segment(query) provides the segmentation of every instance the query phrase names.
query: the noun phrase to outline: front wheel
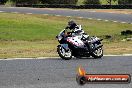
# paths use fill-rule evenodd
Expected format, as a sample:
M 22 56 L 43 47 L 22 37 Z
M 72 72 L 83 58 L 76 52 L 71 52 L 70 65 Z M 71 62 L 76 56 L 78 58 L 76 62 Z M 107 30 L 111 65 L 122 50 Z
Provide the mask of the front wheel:
M 72 53 L 70 49 L 67 51 L 61 46 L 58 46 L 57 49 L 57 51 L 60 57 L 65 60 L 70 60 L 72 57 Z
M 103 51 L 102 47 L 101 47 L 97 49 L 91 53 L 91 56 L 95 58 L 101 58 L 103 55 Z

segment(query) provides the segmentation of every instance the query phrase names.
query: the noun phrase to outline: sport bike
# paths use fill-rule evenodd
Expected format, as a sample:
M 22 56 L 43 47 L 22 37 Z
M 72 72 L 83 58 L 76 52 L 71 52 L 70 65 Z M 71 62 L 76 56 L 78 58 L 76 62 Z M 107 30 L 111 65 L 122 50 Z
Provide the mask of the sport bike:
M 101 58 L 103 55 L 103 51 L 101 41 L 104 40 L 97 37 L 93 36 L 95 37 L 91 37 L 85 33 L 84 33 L 80 35 L 73 32 L 69 32 L 65 33 L 65 29 L 61 31 L 56 37 L 59 43 L 60 43 L 57 47 L 57 51 L 60 57 L 65 60 L 70 60 L 73 56 L 76 57 L 89 57 L 91 56 L 95 58 Z M 87 39 L 86 37 L 87 35 Z

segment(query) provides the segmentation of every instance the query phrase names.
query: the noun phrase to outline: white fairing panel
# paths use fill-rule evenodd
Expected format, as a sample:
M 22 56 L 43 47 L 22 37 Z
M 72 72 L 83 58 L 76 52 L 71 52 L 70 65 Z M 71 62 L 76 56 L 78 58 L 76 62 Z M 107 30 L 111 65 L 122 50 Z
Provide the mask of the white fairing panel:
M 58 35 L 58 39 L 59 41 L 63 38 L 62 35 L 62 34 L 65 29 L 61 31 Z
M 78 36 L 74 37 L 70 37 L 66 40 L 69 42 L 73 44 L 74 45 L 79 46 L 83 46 L 84 44 L 78 37 Z

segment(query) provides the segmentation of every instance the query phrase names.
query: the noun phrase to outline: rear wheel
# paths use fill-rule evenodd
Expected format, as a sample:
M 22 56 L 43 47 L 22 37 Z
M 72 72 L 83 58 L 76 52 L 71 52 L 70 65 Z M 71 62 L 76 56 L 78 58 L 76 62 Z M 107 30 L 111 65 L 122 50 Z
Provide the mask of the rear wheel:
M 57 49 L 57 51 L 60 57 L 65 60 L 70 60 L 72 57 L 72 53 L 70 49 L 67 51 L 61 46 L 58 46 Z
M 103 55 L 103 50 L 101 46 L 100 48 L 99 48 L 94 51 L 93 51 L 91 55 L 93 56 L 91 57 L 97 58 L 101 58 Z

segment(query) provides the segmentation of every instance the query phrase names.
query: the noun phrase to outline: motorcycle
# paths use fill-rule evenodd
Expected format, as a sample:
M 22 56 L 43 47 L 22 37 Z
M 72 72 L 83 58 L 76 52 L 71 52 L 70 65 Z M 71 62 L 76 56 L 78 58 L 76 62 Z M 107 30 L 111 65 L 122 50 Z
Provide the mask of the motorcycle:
M 89 57 L 91 56 L 95 58 L 101 58 L 103 55 L 103 51 L 101 41 L 104 40 L 97 37 L 91 37 L 88 35 L 84 33 L 80 35 L 77 34 L 73 32 L 67 32 L 67 34 L 65 33 L 65 29 L 61 31 L 56 37 L 59 43 L 60 43 L 57 47 L 57 51 L 60 57 L 65 60 L 69 60 L 73 57 L 71 56 L 78 57 Z M 85 37 L 87 36 L 88 38 Z

